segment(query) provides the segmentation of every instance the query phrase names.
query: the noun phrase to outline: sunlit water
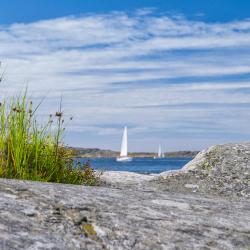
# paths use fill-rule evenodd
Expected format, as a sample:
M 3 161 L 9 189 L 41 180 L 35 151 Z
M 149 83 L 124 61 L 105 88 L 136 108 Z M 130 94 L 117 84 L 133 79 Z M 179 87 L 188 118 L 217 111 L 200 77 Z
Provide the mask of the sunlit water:
M 122 171 L 127 171 L 141 173 L 158 173 L 170 170 L 174 170 L 181 169 L 185 164 L 189 162 L 193 158 L 163 158 L 159 159 L 147 158 L 134 158 L 133 161 L 129 162 L 117 162 L 115 158 L 93 158 L 85 159 L 87 158 L 84 158 L 80 159 L 76 159 L 76 160 L 81 162 L 82 163 L 89 161 L 91 167 L 97 170 L 101 170 Z

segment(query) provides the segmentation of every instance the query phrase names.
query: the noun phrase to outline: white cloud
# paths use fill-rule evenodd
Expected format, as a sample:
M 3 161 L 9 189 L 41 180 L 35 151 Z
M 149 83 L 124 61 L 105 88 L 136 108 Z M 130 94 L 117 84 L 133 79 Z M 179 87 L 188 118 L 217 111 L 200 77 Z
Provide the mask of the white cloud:
M 130 125 L 130 130 L 136 143 L 142 135 L 151 137 L 154 132 L 155 141 L 175 135 L 170 141 L 178 148 L 193 135 L 197 146 L 202 147 L 211 142 L 211 137 L 207 133 L 220 134 L 222 142 L 230 133 L 239 138 L 250 135 L 245 124 L 249 124 L 250 118 L 245 114 L 249 102 L 250 84 L 247 76 L 250 72 L 250 20 L 237 21 L 226 23 L 208 23 L 188 20 L 181 16 L 171 16 L 167 15 L 155 16 L 152 9 L 142 9 L 135 13 L 113 12 L 105 14 L 91 14 L 79 17 L 73 16 L 36 22 L 27 24 L 21 23 L 0 27 L 0 59 L 6 69 L 5 80 L 0 97 L 25 88 L 27 84 L 34 98 L 39 98 L 49 92 L 41 113 L 48 114 L 56 109 L 60 95 L 63 95 L 65 112 L 76 117 L 70 129 L 72 133 L 79 133 L 78 138 L 68 140 L 73 144 L 91 145 L 95 142 L 97 146 L 111 145 L 107 136 L 119 134 L 119 127 L 126 123 Z M 240 117 L 240 122 L 235 122 L 229 107 Z M 238 74 L 243 80 L 236 82 L 237 77 L 231 77 Z M 148 141 L 151 146 L 143 145 L 148 151 L 152 145 L 152 141 Z M 84 140 L 90 132 L 92 138 Z M 197 138 L 202 134 L 204 138 Z M 173 140 L 179 141 L 177 145 Z

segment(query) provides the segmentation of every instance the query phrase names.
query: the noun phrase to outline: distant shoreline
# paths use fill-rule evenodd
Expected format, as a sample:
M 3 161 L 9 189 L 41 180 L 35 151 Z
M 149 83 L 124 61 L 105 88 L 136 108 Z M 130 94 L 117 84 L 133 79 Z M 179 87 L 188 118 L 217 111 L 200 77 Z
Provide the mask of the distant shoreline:
M 96 148 L 81 148 L 69 147 L 72 151 L 73 157 L 78 158 L 113 158 L 119 156 L 119 152 L 114 151 L 110 150 L 104 150 Z M 182 158 L 186 157 L 189 158 L 193 158 L 200 152 L 198 151 L 177 151 L 175 152 L 164 152 L 165 158 Z M 137 153 L 131 152 L 130 151 L 129 156 L 136 158 L 151 158 L 156 156 L 156 153 L 148 152 L 141 152 Z

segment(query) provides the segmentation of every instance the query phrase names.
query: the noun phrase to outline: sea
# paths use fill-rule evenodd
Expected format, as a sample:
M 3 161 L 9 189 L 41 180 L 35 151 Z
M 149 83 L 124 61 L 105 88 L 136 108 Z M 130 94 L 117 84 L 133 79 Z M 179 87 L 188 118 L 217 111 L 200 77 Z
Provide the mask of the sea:
M 157 159 L 151 158 L 133 158 L 133 161 L 129 162 L 117 162 L 115 158 L 78 158 L 74 160 L 79 161 L 79 162 L 85 164 L 83 163 L 89 162 L 90 166 L 94 169 L 96 170 L 111 171 L 127 171 L 132 172 L 149 174 L 154 173 L 159 173 L 170 170 L 176 170 L 180 169 L 186 164 L 194 158 L 161 158 Z

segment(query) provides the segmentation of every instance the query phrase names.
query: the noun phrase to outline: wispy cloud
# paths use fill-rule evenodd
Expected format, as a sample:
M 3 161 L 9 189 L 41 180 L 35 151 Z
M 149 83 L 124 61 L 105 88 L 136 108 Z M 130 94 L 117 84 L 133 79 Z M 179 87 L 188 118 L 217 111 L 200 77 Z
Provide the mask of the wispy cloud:
M 250 28 L 250 19 L 225 23 L 209 23 L 187 20 L 184 16 L 155 15 L 154 9 L 142 9 L 134 13 L 113 12 L 105 14 L 91 14 L 77 17 L 73 16 L 30 23 L 18 23 L 6 26 L 0 26 L 0 59 L 6 69 L 5 82 L 2 88 L 1 96 L 23 89 L 27 85 L 35 98 L 39 98 L 49 92 L 42 113 L 48 114 L 54 110 L 61 94 L 63 95 L 65 112 L 75 117 L 68 138 L 69 143 L 87 146 L 116 147 L 119 142 L 119 127 L 128 124 L 133 138 L 131 143 L 136 150 L 151 150 L 158 141 L 163 141 L 173 150 L 185 147 L 200 148 L 219 141 L 247 139 L 250 135 L 247 125 L 250 121 L 250 116 L 246 114 L 250 101 Z M 137 144 L 142 139 L 142 145 Z

